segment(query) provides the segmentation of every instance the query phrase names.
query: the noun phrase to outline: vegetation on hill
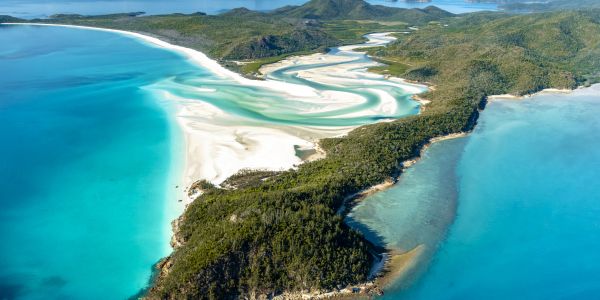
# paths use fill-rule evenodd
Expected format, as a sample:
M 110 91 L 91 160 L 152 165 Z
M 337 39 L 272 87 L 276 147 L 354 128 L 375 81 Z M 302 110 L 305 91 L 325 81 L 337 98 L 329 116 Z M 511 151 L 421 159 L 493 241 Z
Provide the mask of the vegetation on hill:
M 207 15 L 202 13 L 147 16 L 140 12 L 94 16 L 71 14 L 54 15 L 47 19 L 36 19 L 31 22 L 70 24 L 126 30 L 153 35 L 169 42 L 202 51 L 231 69 L 248 73 L 256 72 L 263 62 L 271 62 L 273 57 L 281 58 L 295 54 L 323 51 L 329 47 L 362 41 L 365 33 L 404 30 L 410 25 L 417 25 L 451 15 L 445 11 L 432 7 L 424 9 L 400 9 L 371 5 L 361 0 L 314 0 L 304 5 L 297 7 L 288 7 L 277 12 L 266 13 L 253 11 L 243 8 L 234 9 L 219 15 Z M 6 16 L 4 22 L 13 22 L 26 21 Z M 250 66 L 236 64 L 237 61 L 254 61 Z M 346 22 L 347 18 L 362 22 Z M 307 11 L 314 11 L 313 15 L 304 14 Z M 383 19 L 378 17 L 385 15 Z
M 218 60 L 251 59 L 279 55 L 285 53 L 318 49 L 339 44 L 339 42 L 318 28 L 309 26 L 298 20 L 284 20 L 280 18 L 273 18 L 261 13 L 237 10 L 217 16 L 199 14 L 184 15 L 179 14 L 152 16 L 132 16 L 128 14 L 116 14 L 96 16 L 63 15 L 48 19 L 37 19 L 32 22 L 69 24 L 118 29 L 146 33 L 159 37 L 172 43 L 199 50 Z
M 330 20 L 386 20 L 401 20 L 408 23 L 417 24 L 423 24 L 429 21 L 451 16 L 452 14 L 433 6 L 428 7 L 424 9 L 409 9 L 388 7 L 379 5 L 372 5 L 362 0 L 312 0 L 301 6 L 290 6 L 277 10 L 274 14 L 297 18 L 307 19 Z
M 496 94 L 508 93 L 517 94 L 527 94 L 549 87 L 572 88 L 587 81 L 595 81 L 600 65 L 600 40 L 599 9 L 583 12 L 563 12 L 523 15 L 514 16 L 510 15 L 485 13 L 473 14 L 447 20 L 446 24 L 432 24 L 412 34 L 399 36 L 399 40 L 388 47 L 370 50 L 370 54 L 387 62 L 392 68 L 380 68 L 379 71 L 414 80 L 430 82 L 440 87 L 424 96 L 436 100 L 450 97 L 463 98 L 466 90 L 471 93 Z
M 345 198 L 361 190 L 400 174 L 402 161 L 417 156 L 421 148 L 433 137 L 472 129 L 489 94 L 528 94 L 550 87 L 571 88 L 586 82 L 596 82 L 600 36 L 600 11 L 513 15 L 483 13 L 468 15 L 429 25 L 409 35 L 402 35 L 399 41 L 386 48 L 370 49 L 371 53 L 394 65 L 393 74 L 436 84 L 436 89 L 422 95 L 432 101 L 421 115 L 401 119 L 394 122 L 373 124 L 356 129 L 344 137 L 321 140 L 321 145 L 327 153 L 327 158 L 301 165 L 298 169 L 276 174 L 270 173 L 264 179 L 256 180 L 263 174 L 250 172 L 236 176 L 229 183 L 238 189 L 210 188 L 191 205 L 180 220 L 179 235 L 183 243 L 168 260 L 171 265 L 150 292 L 150 298 L 233 298 L 254 295 L 272 295 L 281 292 L 324 288 L 329 289 L 365 279 L 370 261 L 369 247 L 358 234 L 349 229 L 337 213 Z
M 24 21 L 21 19 L 6 15 L 0 15 L 0 23 L 6 23 L 19 22 Z

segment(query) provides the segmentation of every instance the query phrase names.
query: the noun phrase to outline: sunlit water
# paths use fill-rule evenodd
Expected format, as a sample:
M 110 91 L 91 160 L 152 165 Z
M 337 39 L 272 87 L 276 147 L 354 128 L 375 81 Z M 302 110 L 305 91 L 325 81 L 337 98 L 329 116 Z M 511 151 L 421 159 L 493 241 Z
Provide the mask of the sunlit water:
M 170 251 L 168 241 L 170 230 L 168 223 L 177 213 L 175 194 L 178 174 L 179 138 L 168 117 L 169 104 L 160 102 L 139 88 L 162 78 L 188 72 L 200 72 L 176 54 L 145 46 L 131 39 L 114 34 L 57 28 L 41 28 L 25 26 L 0 26 L 0 119 L 2 123 L 0 130 L 0 231 L 3 240 L 0 244 L 0 299 L 88 299 L 125 298 L 134 294 L 148 283 L 152 264 Z
M 193 102 L 210 104 L 227 115 L 228 126 L 251 123 L 255 125 L 319 129 L 321 125 L 330 128 L 348 128 L 381 120 L 416 114 L 419 108 L 401 84 L 385 85 L 383 77 L 369 79 L 382 82 L 372 88 L 396 97 L 392 110 L 380 111 L 381 98 L 357 85 L 325 84 L 308 80 L 304 84 L 318 93 L 341 91 L 363 101 L 339 106 L 336 99 L 313 101 L 305 97 L 284 97 L 275 90 L 255 85 L 243 85 L 234 79 L 217 75 L 174 52 L 157 48 L 146 42 L 114 33 L 70 28 L 2 25 L 0 29 L 0 137 L 0 232 L 4 241 L 0 244 L 0 298 L 49 299 L 121 299 L 134 295 L 148 284 L 153 264 L 169 253 L 170 223 L 181 211 L 183 139 L 175 116 L 182 102 L 162 97 L 166 94 L 185 99 L 188 105 Z M 270 81 L 299 80 L 293 69 L 280 79 L 274 74 Z M 371 64 L 364 54 L 345 52 L 354 61 Z
M 597 299 L 600 295 L 600 240 L 598 236 L 600 229 L 600 123 L 600 88 L 596 86 L 570 94 L 547 94 L 520 101 L 499 101 L 489 104 L 473 134 L 469 138 L 442 142 L 429 149 L 424 158 L 406 173 L 397 186 L 383 193 L 370 197 L 354 210 L 352 217 L 370 230 L 368 235 L 377 236 L 392 248 L 405 251 L 421 242 L 438 250 L 423 257 L 416 281 L 395 282 L 383 298 L 388 299 Z M 446 215 L 455 213 L 457 217 L 447 231 L 437 226 L 446 222 Z
M 182 13 L 205 12 L 211 14 L 216 14 L 233 8 L 244 7 L 254 10 L 265 11 L 271 10 L 288 5 L 302 5 L 307 0 L 228 0 L 224 1 L 208 0 L 91 0 L 87 1 L 77 0 L 4 0 L 0 4 L 0 13 L 25 18 L 42 18 L 59 13 L 99 14 L 141 11 L 151 14 Z M 423 8 L 430 5 L 436 5 L 443 9 L 456 13 L 485 10 L 496 10 L 496 4 L 486 3 L 469 3 L 462 0 L 433 0 L 429 3 L 413 3 L 402 1 L 393 2 L 389 1 L 371 0 L 372 4 L 409 8 Z
M 247 122 L 258 121 L 262 126 L 265 122 L 275 125 L 326 127 L 358 126 L 381 120 L 392 119 L 419 113 L 419 104 L 410 97 L 414 94 L 424 91 L 426 87 L 398 81 L 387 80 L 384 76 L 367 72 L 367 67 L 379 65 L 370 59 L 365 53 L 352 51 L 352 45 L 338 48 L 333 48 L 329 53 L 312 55 L 320 58 L 317 63 L 300 61 L 291 58 L 292 64 L 269 72 L 265 76 L 267 81 L 291 84 L 290 89 L 297 87 L 309 90 L 312 94 L 302 94 L 294 93 L 282 95 L 280 91 L 249 85 L 242 85 L 238 82 L 229 78 L 211 77 L 199 77 L 193 73 L 166 78 L 148 88 L 156 90 L 166 90 L 179 99 L 199 99 L 226 112 L 237 117 L 233 122 L 240 122 L 242 117 Z M 390 37 L 382 38 L 377 34 L 366 35 L 371 41 L 364 46 L 383 46 L 395 39 Z M 320 75 L 314 78 L 306 78 L 305 72 L 314 72 Z M 329 73 L 322 72 L 322 68 L 335 68 Z

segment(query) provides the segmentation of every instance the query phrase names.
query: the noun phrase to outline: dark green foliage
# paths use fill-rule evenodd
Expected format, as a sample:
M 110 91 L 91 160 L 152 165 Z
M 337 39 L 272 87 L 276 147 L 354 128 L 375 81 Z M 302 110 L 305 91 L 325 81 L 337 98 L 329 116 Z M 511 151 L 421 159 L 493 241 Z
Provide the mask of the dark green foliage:
M 395 43 L 389 47 L 371 50 L 371 54 L 386 60 L 392 65 L 396 63 L 411 67 L 402 72 L 392 74 L 415 80 L 431 82 L 440 87 L 426 96 L 433 99 L 460 96 L 466 91 L 475 93 L 494 94 L 508 93 L 519 94 L 527 94 L 549 87 L 572 88 L 591 79 L 600 67 L 600 63 L 597 58 L 600 54 L 600 27 L 598 21 L 600 10 L 590 10 L 585 12 L 563 12 L 514 16 L 503 14 L 478 13 L 445 20 L 441 22 L 448 26 L 432 24 L 408 35 L 404 35 Z
M 228 67 L 237 70 L 245 70 L 230 60 L 257 60 L 279 56 L 283 57 L 292 54 L 298 54 L 310 51 L 322 51 L 328 47 L 361 41 L 364 34 L 375 31 L 391 31 L 405 28 L 405 24 L 421 24 L 452 15 L 438 8 L 414 9 L 398 9 L 368 4 L 362 0 L 314 0 L 300 7 L 290 7 L 271 13 L 254 12 L 244 8 L 238 8 L 219 15 L 208 15 L 201 13 L 152 16 L 145 16 L 140 12 L 92 16 L 73 14 L 56 14 L 47 19 L 36 19 L 31 22 L 68 24 L 126 30 L 150 34 L 172 43 L 199 50 L 222 62 Z M 350 26 L 342 19 L 374 19 L 374 18 L 397 22 L 392 24 L 373 22 L 359 26 Z M 312 11 L 318 8 L 314 13 L 324 14 L 318 19 L 329 20 L 327 24 L 303 20 L 302 11 Z M 5 22 L 18 22 L 22 20 L 7 18 Z M 259 68 L 251 67 L 248 73 L 254 73 Z M 342 9 L 341 13 L 335 9 Z
M 434 76 L 438 73 L 438 71 L 435 67 L 429 66 L 424 66 L 422 67 L 414 68 L 409 70 L 406 77 L 410 78 L 417 81 L 426 82 L 428 81 Z
M 414 24 L 422 24 L 442 18 L 453 16 L 448 12 L 432 6 L 422 9 L 408 9 L 388 7 L 379 5 L 372 5 L 362 0 L 313 0 L 301 6 L 296 7 L 292 6 L 280 9 L 275 12 L 277 14 L 297 18 L 327 20 L 391 20 L 402 21 Z
M 353 131 L 347 137 L 322 140 L 321 145 L 327 152 L 327 158 L 301 165 L 298 170 L 285 172 L 234 190 L 216 190 L 200 197 L 186 212 L 180 227 L 185 244 L 172 255 L 174 264 L 168 276 L 161 277 L 150 296 L 167 298 L 196 297 L 230 298 L 253 293 L 269 294 L 287 290 L 323 288 L 364 280 L 370 258 L 369 249 L 360 236 L 347 228 L 335 212 L 349 195 L 399 174 L 401 162 L 418 155 L 420 148 L 433 137 L 472 129 L 488 95 L 505 93 L 528 94 L 549 87 L 572 88 L 593 75 L 599 66 L 589 58 L 599 55 L 600 26 L 593 21 L 598 12 L 514 16 L 495 14 L 476 14 L 447 21 L 448 25 L 432 24 L 403 37 L 390 47 L 370 50 L 372 54 L 391 64 L 403 64 L 398 68 L 390 68 L 409 78 L 428 81 L 436 85 L 436 89 L 422 95 L 432 101 L 421 115 L 390 122 L 364 126 Z M 250 178 L 256 175 L 248 172 Z
M 316 45 L 321 48 L 339 45 L 339 41 L 321 30 L 303 29 L 294 31 L 281 35 L 271 35 L 263 36 L 243 42 L 234 46 L 224 58 L 229 59 L 263 58 L 268 57 L 277 56 L 288 53 L 314 50 Z
M 260 170 L 252 170 L 244 169 L 226 179 L 221 185 L 222 186 L 231 189 L 238 189 L 243 188 L 256 187 L 262 184 L 266 180 L 273 177 L 278 175 L 279 172 Z
M 23 22 L 23 20 L 21 19 L 6 15 L 0 15 L 0 23 L 6 23 L 19 22 Z
M 117 29 L 147 33 L 158 37 L 172 43 L 200 50 L 217 59 L 251 59 L 274 56 L 286 53 L 310 50 L 315 50 L 332 45 L 339 45 L 339 41 L 333 38 L 318 28 L 313 28 L 299 21 L 272 17 L 263 13 L 253 12 L 242 9 L 237 9 L 223 15 L 211 16 L 197 13 L 189 15 L 178 14 L 155 16 L 133 16 L 129 14 L 118 14 L 98 16 L 63 15 L 55 18 L 32 21 L 36 22 L 69 24 Z

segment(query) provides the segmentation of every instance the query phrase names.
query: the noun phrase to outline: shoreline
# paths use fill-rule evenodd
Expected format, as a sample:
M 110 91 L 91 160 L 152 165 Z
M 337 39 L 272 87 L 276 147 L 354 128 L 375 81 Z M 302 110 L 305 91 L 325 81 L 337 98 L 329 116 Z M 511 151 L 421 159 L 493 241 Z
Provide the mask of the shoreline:
M 273 80 L 251 80 L 225 68 L 199 51 L 171 44 L 154 37 L 139 33 L 113 29 L 84 26 L 57 24 L 29 23 L 1 23 L 8 25 L 50 26 L 109 32 L 131 37 L 154 46 L 175 52 L 202 68 L 207 69 L 214 74 L 221 77 L 232 79 L 243 85 L 263 87 L 287 94 L 303 94 L 307 91 L 314 92 L 311 87 Z M 202 178 L 197 177 L 192 178 L 189 173 L 189 168 L 198 166 L 197 158 L 204 158 L 196 155 L 188 149 L 197 147 L 197 141 L 205 139 L 197 137 L 198 132 L 188 129 L 195 126 L 194 119 L 195 115 L 190 112 L 190 107 L 180 99 L 175 99 L 175 120 L 181 130 L 185 151 L 183 167 L 186 171 L 183 176 L 184 184 L 178 186 L 178 192 L 186 196 L 188 189 L 192 183 Z M 387 78 L 387 85 L 395 86 L 415 95 L 427 88 L 425 85 L 408 82 L 400 78 L 388 78 L 377 74 L 365 73 L 369 76 Z M 326 155 L 319 145 L 317 140 L 313 140 L 303 145 L 301 139 L 287 144 L 299 144 L 306 148 L 313 148 L 316 153 L 304 161 L 316 160 Z M 395 183 L 386 181 L 382 184 L 374 186 L 360 193 L 359 198 L 387 189 Z M 374 263 L 372 274 L 380 274 L 387 264 L 389 257 L 386 253 L 382 253 L 382 257 Z M 178 222 L 183 215 L 179 215 L 171 223 L 173 234 L 169 235 L 171 247 L 176 248 L 179 242 L 176 235 Z M 373 285 L 373 280 L 356 286 L 365 289 L 371 290 L 378 288 Z M 198 111 L 217 110 L 219 109 L 202 103 L 192 103 L 202 107 Z M 182 197 L 184 208 L 192 202 L 194 197 Z M 294 166 L 304 162 L 294 155 L 295 161 L 288 161 L 288 165 Z M 156 265 L 163 268 L 169 264 L 168 256 Z M 294 56 L 274 64 L 263 66 L 267 67 L 278 64 L 285 66 L 285 61 L 290 61 Z M 356 48 L 360 48 L 360 45 L 349 45 L 345 51 L 352 51 Z M 267 147 L 272 155 L 256 155 L 269 158 L 269 162 L 273 160 L 271 147 Z M 172 95 L 159 95 L 160 99 L 171 100 Z M 322 55 L 317 53 L 312 55 L 294 57 L 298 59 Z M 357 126 L 346 126 L 343 135 Z M 327 297 L 335 295 L 335 292 L 327 293 Z M 374 61 L 368 61 L 367 64 L 379 64 Z M 380 34 L 375 37 L 384 37 L 384 34 Z M 420 111 L 424 104 L 420 102 Z M 278 166 L 285 165 L 279 162 Z M 277 170 L 286 169 L 281 167 Z
M 277 81 L 254 80 L 245 77 L 220 65 L 217 61 L 209 57 L 205 54 L 197 50 L 169 43 L 158 38 L 145 33 L 98 27 L 62 24 L 42 23 L 34 23 L 28 22 L 18 23 L 8 22 L 6 23 L 0 23 L 0 25 L 17 25 L 38 26 L 59 27 L 110 32 L 131 37 L 155 47 L 172 51 L 181 55 L 197 66 L 207 69 L 214 74 L 222 77 L 231 79 L 243 85 L 266 88 L 266 89 L 273 90 L 286 94 L 297 96 L 302 96 L 314 93 L 314 89 L 302 85 Z
M 578 87 L 572 90 L 568 89 L 564 89 L 548 88 L 531 94 L 523 95 L 519 96 L 510 94 L 492 95 L 487 97 L 488 102 L 492 102 L 500 100 L 523 100 L 537 96 L 545 94 L 568 94 L 584 87 Z
M 421 261 L 421 259 L 428 259 L 428 255 L 435 255 L 439 249 L 428 249 L 427 244 L 419 244 L 413 249 L 397 254 L 395 250 L 388 251 L 390 257 L 383 274 L 379 277 L 378 286 L 386 290 L 395 284 L 399 284 L 404 289 L 416 283 L 423 274 L 427 269 L 431 261 Z M 549 88 L 526 96 L 500 95 L 494 95 L 486 97 L 493 100 L 488 102 L 498 101 L 531 100 L 535 97 L 550 95 L 569 96 L 576 96 L 597 95 L 600 90 L 600 82 L 589 86 L 579 86 L 573 90 Z M 475 128 L 475 125 L 472 130 L 433 138 L 421 149 L 421 155 L 434 143 L 442 141 L 465 137 L 469 136 Z M 408 168 L 420 160 L 420 156 L 412 160 L 408 161 Z M 535 100 L 544 101 L 544 98 Z M 447 236 L 441 240 L 447 239 Z M 454 214 L 454 218 L 458 217 Z
M 378 253 L 381 258 L 375 262 L 370 274 L 371 280 L 366 282 L 350 286 L 338 291 L 330 291 L 310 294 L 311 299 L 332 298 L 351 296 L 362 296 L 383 295 L 390 284 L 397 281 L 410 278 L 419 267 L 421 258 L 427 250 L 427 245 L 423 244 L 419 244 L 415 248 L 402 252 L 393 249 L 389 249 L 386 245 L 372 245 L 375 247 L 379 247 L 385 251 Z M 404 172 L 420 160 L 431 145 L 438 142 L 454 139 L 467 137 L 472 131 L 462 132 L 449 134 L 432 138 L 426 143 L 421 148 L 418 155 L 401 163 L 401 170 L 399 174 L 384 181 L 347 197 L 344 204 L 338 209 L 338 214 L 347 214 L 356 205 L 367 197 L 376 193 L 384 191 L 394 187 Z M 304 297 L 308 294 L 302 294 Z
M 294 168 L 304 162 L 324 157 L 318 145 L 318 139 L 341 136 L 362 125 L 305 127 L 293 126 L 269 126 L 265 124 L 235 128 L 222 126 L 212 126 L 211 130 L 222 133 L 220 138 L 201 128 L 210 127 L 210 122 L 206 122 L 207 114 L 222 116 L 227 114 L 217 107 L 201 101 L 191 101 L 158 89 L 160 93 L 156 97 L 176 103 L 175 121 L 181 128 L 185 151 L 184 164 L 184 173 L 180 186 L 183 186 L 181 195 L 177 197 L 185 206 L 193 201 L 185 192 L 195 181 L 202 179 L 208 180 L 217 185 L 240 169 L 263 169 L 277 171 Z M 253 80 L 227 69 L 200 51 L 168 43 L 156 37 L 141 33 L 115 29 L 86 26 L 43 23 L 9 23 L 3 25 L 18 25 L 60 27 L 109 32 L 130 37 L 156 47 L 177 53 L 200 68 L 206 69 L 217 76 L 232 80 L 244 86 L 264 88 L 290 98 L 297 97 L 312 105 L 317 104 L 323 106 L 319 111 L 310 110 L 311 113 L 341 108 L 336 98 L 352 99 L 340 105 L 359 105 L 363 100 L 353 94 L 330 91 L 319 91 L 309 86 L 277 80 Z M 383 101 L 378 107 L 336 117 L 354 117 L 375 114 L 385 114 L 397 108 L 390 95 L 379 95 Z M 387 33 L 367 34 L 368 41 L 363 44 L 342 46 L 342 51 L 353 51 L 364 46 L 382 46 L 396 39 Z M 399 78 L 395 80 L 386 80 L 385 84 L 399 88 L 414 95 L 423 92 L 427 86 L 406 81 Z M 324 60 L 327 54 L 316 53 L 304 56 L 293 56 L 272 64 L 264 65 L 261 69 L 295 65 L 294 59 L 313 59 Z M 218 152 L 226 156 L 223 152 L 228 151 L 231 157 L 240 157 L 236 162 L 223 158 L 220 163 L 216 162 L 206 166 L 208 160 L 214 161 L 214 148 L 227 143 L 228 148 Z M 297 146 L 303 150 L 310 149 L 316 150 L 316 154 L 305 160 L 299 158 L 292 149 Z M 319 76 L 318 71 L 311 79 L 318 83 L 328 76 Z M 253 150 L 240 156 L 239 151 L 243 151 L 236 143 Z M 346 60 L 346 57 L 328 56 L 328 60 Z M 361 82 L 371 80 L 370 76 L 381 76 L 364 71 L 368 77 Z M 282 141 L 294 147 L 281 147 Z M 273 153 L 286 153 L 273 159 Z M 379 64 L 372 60 L 362 64 Z M 337 84 L 346 82 L 342 80 L 332 83 Z M 424 106 L 420 103 L 420 110 Z
M 341 136 L 361 125 L 306 127 L 301 126 L 255 125 L 244 126 L 240 125 L 215 126 L 210 118 L 219 117 L 223 120 L 228 114 L 212 104 L 179 97 L 159 88 L 143 87 L 151 92 L 157 92 L 156 98 L 163 99 L 176 103 L 175 121 L 181 129 L 185 151 L 183 159 L 183 171 L 181 192 L 177 200 L 187 207 L 194 199 L 185 193 L 196 180 L 205 179 L 217 185 L 232 175 L 243 169 L 262 169 L 278 171 L 294 168 L 306 161 L 318 159 L 324 156 L 318 145 L 318 139 Z M 155 37 L 140 33 L 114 29 L 85 26 L 41 23 L 1 23 L 7 25 L 18 25 L 60 27 L 109 32 L 130 37 L 149 45 L 177 53 L 185 59 L 217 76 L 234 81 L 244 86 L 265 88 L 285 97 L 299 97 L 308 103 L 321 105 L 321 110 L 339 109 L 339 105 L 334 101 L 342 96 L 351 100 L 340 105 L 356 105 L 363 100 L 354 95 L 326 90 L 321 92 L 309 86 L 277 80 L 253 80 L 227 69 L 201 52 L 188 48 L 171 44 Z M 338 116 L 347 117 L 364 115 L 385 113 L 390 106 L 389 97 L 383 97 L 386 101 L 379 107 L 357 113 Z M 400 81 L 390 81 L 389 84 L 401 88 L 408 93 L 419 93 L 424 86 Z M 304 160 L 297 156 L 294 150 L 296 146 L 304 150 L 311 149 L 317 153 Z M 377 44 L 394 38 L 386 38 L 384 34 L 377 34 L 366 43 Z M 286 66 L 287 59 L 262 67 L 271 67 L 278 64 Z M 297 58 L 313 57 L 318 54 L 295 57 Z M 334 55 L 327 59 L 341 59 Z M 220 132 L 219 137 L 213 132 Z M 350 44 L 349 51 L 354 48 Z M 367 64 L 372 64 L 377 62 L 371 61 Z
M 392 284 L 400 280 L 408 279 L 411 275 L 419 266 L 421 257 L 427 245 L 421 244 L 416 247 L 405 252 L 399 253 L 395 250 L 386 249 L 386 251 L 382 254 L 386 255 L 381 271 L 378 276 L 374 279 L 374 283 L 384 291 Z M 530 95 L 521 96 L 507 95 L 493 95 L 485 97 L 488 102 L 501 101 L 524 100 L 537 96 L 547 94 L 571 94 L 590 89 L 600 91 L 600 83 L 586 87 L 580 86 L 573 90 L 548 88 Z M 460 138 L 468 137 L 475 127 L 469 131 L 449 134 L 432 138 L 422 146 L 418 156 L 407 160 L 402 163 L 402 172 L 409 168 L 421 160 L 424 154 L 432 144 L 443 141 Z M 371 187 L 361 192 L 356 194 L 352 200 L 355 204 L 370 195 L 374 193 L 386 190 L 393 187 L 402 173 L 389 182 L 387 181 Z M 419 100 L 428 100 L 419 98 Z M 350 211 L 351 207 L 346 209 Z M 417 95 L 412 97 L 418 97 Z

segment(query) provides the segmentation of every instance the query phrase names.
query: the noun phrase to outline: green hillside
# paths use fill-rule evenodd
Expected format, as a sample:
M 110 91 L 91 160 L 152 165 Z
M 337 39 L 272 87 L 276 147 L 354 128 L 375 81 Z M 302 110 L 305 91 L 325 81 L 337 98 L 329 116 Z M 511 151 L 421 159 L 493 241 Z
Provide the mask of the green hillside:
M 431 25 L 409 35 L 401 36 L 397 42 L 385 48 L 371 50 L 371 54 L 397 67 L 393 75 L 415 80 L 431 82 L 441 87 L 428 96 L 444 98 L 453 92 L 458 97 L 463 97 L 465 89 L 490 94 L 501 94 L 505 93 L 522 94 L 531 93 L 547 87 L 558 87 L 571 88 L 587 80 L 594 81 L 600 68 L 600 26 L 598 22 L 600 15 L 600 10 L 592 10 L 584 12 L 562 12 L 514 16 L 499 14 L 472 14 L 448 20 L 447 26 Z
M 287 7 L 274 12 L 275 15 L 283 15 L 291 17 L 308 19 L 329 20 L 338 20 L 342 19 L 349 20 L 399 20 L 413 24 L 423 24 L 444 17 L 448 17 L 453 14 L 432 6 L 422 9 L 408 9 L 388 7 L 379 5 L 372 5 L 362 0 L 312 0 L 301 6 L 295 7 Z
M 346 196 L 400 174 L 402 161 L 415 157 L 423 146 L 433 137 L 472 130 L 488 95 L 508 93 L 521 94 L 533 93 L 544 88 L 573 88 L 580 84 L 597 82 L 598 56 L 600 49 L 600 11 L 513 15 L 485 13 L 466 15 L 426 26 L 408 35 L 402 35 L 399 41 L 389 47 L 370 50 L 372 54 L 393 65 L 378 70 L 415 80 L 429 82 L 436 86 L 435 90 L 421 96 L 432 101 L 420 115 L 401 119 L 394 122 L 373 124 L 354 130 L 345 137 L 321 140 L 321 145 L 327 152 L 327 158 L 301 165 L 299 169 L 265 177 L 263 182 L 251 173 L 247 175 L 254 184 L 246 184 L 235 190 L 211 188 L 194 202 L 183 216 L 179 233 L 184 245 L 176 250 L 169 261 L 172 265 L 167 274 L 160 277 L 150 293 L 151 298 L 204 298 L 227 299 L 313 289 L 331 289 L 364 279 L 368 268 L 370 247 L 355 233 L 347 227 L 336 213 Z M 244 180 L 242 175 L 235 180 Z
M 0 23 L 20 22 L 24 20 L 21 20 L 21 19 L 6 15 L 0 15 Z
M 94 16 L 71 14 L 54 15 L 47 19 L 37 19 L 33 22 L 81 25 L 126 30 L 149 34 L 172 43 L 199 50 L 232 69 L 246 73 L 254 73 L 263 62 L 272 62 L 274 57 L 282 58 L 294 54 L 323 51 L 329 47 L 362 41 L 364 33 L 406 30 L 407 26 L 425 24 L 429 21 L 452 15 L 434 7 L 424 9 L 397 9 L 369 4 L 361 0 L 314 0 L 300 7 L 288 7 L 272 13 L 255 12 L 244 8 L 235 9 L 219 15 L 208 15 L 200 13 L 186 15 L 180 14 L 145 16 L 140 12 Z M 318 20 L 306 21 L 308 10 L 320 15 Z M 240 66 L 233 62 L 242 60 L 256 61 L 248 65 Z M 24 21 L 4 15 L 4 22 L 14 22 Z M 361 20 L 361 23 L 347 21 Z

